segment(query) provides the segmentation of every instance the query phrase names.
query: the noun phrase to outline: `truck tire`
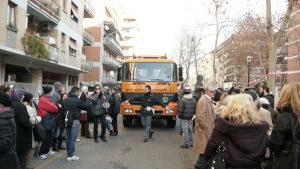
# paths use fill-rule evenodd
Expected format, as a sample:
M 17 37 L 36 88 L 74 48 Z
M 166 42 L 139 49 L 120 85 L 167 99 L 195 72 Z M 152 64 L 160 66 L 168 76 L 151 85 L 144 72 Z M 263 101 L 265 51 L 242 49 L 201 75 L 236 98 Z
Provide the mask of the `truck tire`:
M 176 118 L 175 120 L 171 119 L 167 119 L 167 127 L 170 128 L 175 128 L 176 124 Z
M 123 126 L 126 127 L 131 127 L 132 125 L 132 118 L 128 117 L 123 117 Z

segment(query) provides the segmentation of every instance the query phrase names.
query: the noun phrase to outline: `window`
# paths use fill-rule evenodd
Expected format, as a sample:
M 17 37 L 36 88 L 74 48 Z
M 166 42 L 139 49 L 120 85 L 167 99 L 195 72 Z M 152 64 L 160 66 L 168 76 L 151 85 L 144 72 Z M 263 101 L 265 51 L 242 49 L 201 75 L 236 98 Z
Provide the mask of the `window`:
M 123 71 L 124 75 L 123 80 L 126 81 L 153 81 L 166 82 L 177 81 L 177 72 L 176 65 L 172 63 L 162 63 L 149 62 L 145 63 L 127 63 L 123 64 Z
M 69 51 L 69 55 L 76 57 L 77 47 L 76 40 L 75 40 L 71 38 L 70 37 Z
M 76 6 L 77 5 L 72 2 L 71 5 L 71 19 L 78 23 L 78 7 Z
M 15 17 L 16 11 L 16 4 L 15 4 L 10 1 L 8 2 L 7 15 L 7 25 L 8 27 L 13 29 L 16 30 L 16 21 Z
M 63 32 L 61 35 L 61 50 L 64 51 L 65 51 L 65 37 L 66 39 L 65 35 L 66 36 Z
M 69 78 L 69 80 L 68 83 L 69 81 L 68 85 L 71 86 L 77 86 L 78 84 L 78 76 L 74 76 L 70 75 Z

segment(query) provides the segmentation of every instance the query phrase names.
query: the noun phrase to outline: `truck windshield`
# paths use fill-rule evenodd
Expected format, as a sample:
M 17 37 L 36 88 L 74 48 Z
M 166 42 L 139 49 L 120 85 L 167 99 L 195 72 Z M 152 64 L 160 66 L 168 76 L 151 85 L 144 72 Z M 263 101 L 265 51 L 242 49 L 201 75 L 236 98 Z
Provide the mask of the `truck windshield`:
M 147 63 L 134 62 L 132 63 L 124 63 L 123 66 L 123 81 L 138 81 L 136 82 L 143 81 L 151 81 L 166 82 L 170 82 L 177 81 L 177 68 L 176 64 L 172 63 L 152 63 L 147 62 Z

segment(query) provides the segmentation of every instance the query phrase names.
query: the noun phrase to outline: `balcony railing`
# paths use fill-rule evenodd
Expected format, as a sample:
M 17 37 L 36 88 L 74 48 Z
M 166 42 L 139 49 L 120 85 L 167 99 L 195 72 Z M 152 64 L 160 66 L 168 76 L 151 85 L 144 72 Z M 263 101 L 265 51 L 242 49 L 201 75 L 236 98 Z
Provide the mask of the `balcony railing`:
M 112 31 L 113 32 L 118 30 L 118 25 L 116 21 L 114 21 L 116 20 L 111 17 L 108 17 L 104 22 L 105 25 L 109 26 L 111 32 Z
M 113 53 L 114 51 L 114 54 L 118 56 L 122 56 L 123 55 L 122 50 L 120 46 L 113 38 L 109 37 L 105 37 L 104 40 L 104 45 L 106 45 Z
M 84 46 L 90 46 L 94 44 L 94 37 L 93 36 L 89 31 L 85 30 L 84 29 L 83 36 Z
M 112 58 L 107 57 L 103 57 L 103 61 L 102 59 L 103 63 L 103 64 L 115 69 L 119 67 L 120 67 L 120 63 L 114 59 Z
M 84 11 L 84 18 L 93 18 L 95 15 L 95 10 L 93 6 L 92 5 L 89 0 L 85 0 Z
M 57 21 L 57 23 L 60 19 L 60 8 L 56 1 L 54 0 L 29 0 L 29 4 L 32 9 L 39 11 L 43 14 L 47 16 L 47 15 L 56 19 Z

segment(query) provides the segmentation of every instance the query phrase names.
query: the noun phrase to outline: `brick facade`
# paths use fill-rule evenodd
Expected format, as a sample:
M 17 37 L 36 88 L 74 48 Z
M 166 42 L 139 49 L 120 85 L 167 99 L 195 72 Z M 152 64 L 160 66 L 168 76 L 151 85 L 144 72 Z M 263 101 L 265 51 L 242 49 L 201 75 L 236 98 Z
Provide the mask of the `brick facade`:
M 85 29 L 87 30 L 91 33 L 94 38 L 94 42 L 100 42 L 101 40 L 101 35 L 102 37 L 101 32 L 101 27 L 90 27 Z
M 296 6 L 294 10 L 294 12 L 291 17 L 290 26 L 290 27 L 287 32 L 288 32 L 288 63 L 287 67 L 288 71 L 300 71 L 300 32 L 299 34 L 300 28 L 300 10 L 299 6 Z M 300 72 L 296 73 L 291 74 L 290 72 L 287 76 L 287 79 L 288 83 L 295 82 L 300 82 Z

